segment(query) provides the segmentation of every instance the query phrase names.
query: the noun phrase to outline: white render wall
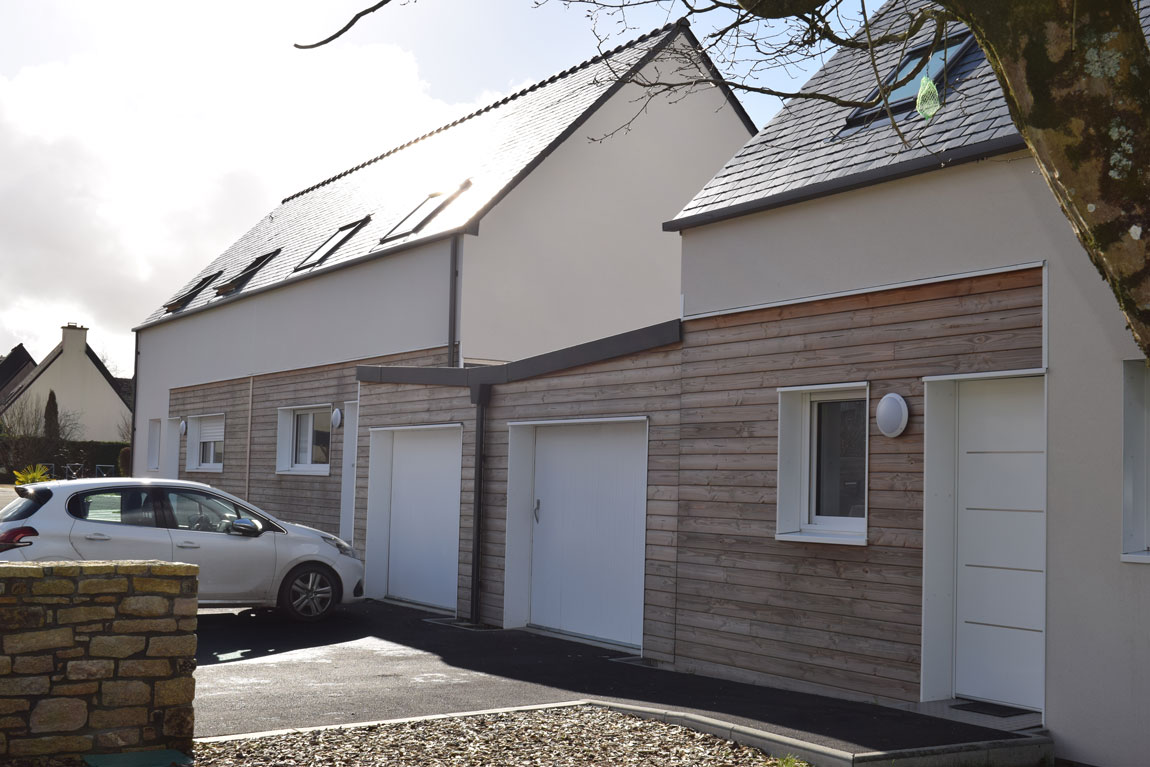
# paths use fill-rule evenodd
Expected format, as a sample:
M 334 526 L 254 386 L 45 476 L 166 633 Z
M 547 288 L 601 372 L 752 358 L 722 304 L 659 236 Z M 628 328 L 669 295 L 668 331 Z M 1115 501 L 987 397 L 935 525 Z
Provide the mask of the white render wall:
M 696 92 L 676 104 L 656 97 L 636 119 L 644 104 L 642 88 L 632 84 L 621 89 L 482 220 L 478 237 L 467 237 L 463 252 L 462 351 L 468 359 L 510 360 L 554 350 L 680 317 L 680 236 L 660 230 L 750 137 L 749 132 L 717 87 Z M 615 132 L 603 142 L 589 141 Z
M 1145 736 L 1150 716 L 1150 564 L 1121 562 L 1123 495 L 1123 360 L 1143 358 L 1125 327 L 1112 293 L 1082 252 L 1052 252 L 1048 269 L 1049 374 L 1048 379 L 1048 565 L 1047 724 L 1054 734 L 1058 756 L 1094 765 L 1131 765 L 1147 763 Z
M 815 297 L 829 293 L 889 285 L 1014 264 L 1042 261 L 1046 256 L 1036 235 L 1046 217 L 1035 216 L 1050 207 L 1052 196 L 1028 155 L 1016 153 L 753 214 L 683 232 L 683 284 L 686 317 L 731 309 Z
M 63 354 L 43 371 L 14 404 L 29 402 L 36 404 L 42 411 L 50 391 L 54 391 L 60 411 L 71 411 L 75 413 L 82 428 L 76 439 L 96 441 L 120 441 L 122 424 L 131 419 L 131 411 L 86 354 L 85 330 L 80 328 L 66 328 Z
M 446 345 L 447 337 L 450 279 L 450 240 L 442 240 L 266 292 L 139 331 L 134 464 L 134 476 L 168 476 L 174 469 L 163 460 L 159 471 L 147 471 L 148 419 L 162 419 L 162 445 L 179 438 L 167 416 L 169 389 L 177 387 L 354 360 Z
M 684 232 L 684 285 L 687 316 L 742 306 L 764 304 L 1045 260 L 1047 357 L 1047 622 L 1045 723 L 1054 736 L 1057 756 L 1090 764 L 1144 764 L 1144 732 L 1150 711 L 1150 564 L 1121 563 L 1123 496 L 1123 360 L 1141 359 L 1110 291 L 1090 263 L 1028 155 L 1019 154 L 895 181 Z

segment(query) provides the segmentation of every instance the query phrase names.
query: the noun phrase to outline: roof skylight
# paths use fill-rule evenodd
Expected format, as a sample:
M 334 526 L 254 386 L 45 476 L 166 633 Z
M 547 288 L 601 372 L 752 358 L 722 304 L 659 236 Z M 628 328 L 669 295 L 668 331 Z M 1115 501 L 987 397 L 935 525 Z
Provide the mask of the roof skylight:
M 430 194 L 379 240 L 381 244 L 419 232 L 429 221 L 472 185 L 471 179 L 466 179 L 455 191 L 448 195 L 441 192 L 434 192 Z
M 348 224 L 341 227 L 326 240 L 310 255 L 295 267 L 295 271 L 306 269 L 319 265 L 351 238 L 370 221 L 371 217 L 367 216 L 364 218 Z
M 222 296 L 239 291 L 255 274 L 273 258 L 280 253 L 280 248 L 258 257 L 251 262 L 245 269 L 232 278 L 217 286 L 215 290 L 217 296 Z
M 204 277 L 196 283 L 194 287 L 164 306 L 165 312 L 170 313 L 180 311 L 190 304 L 203 289 L 222 274 L 221 270 Z
M 887 103 L 892 113 L 906 112 L 913 108 L 922 77 L 932 78 L 941 94 L 946 86 L 947 72 L 953 72 L 959 62 L 973 43 L 973 36 L 967 33 L 947 38 L 936 50 L 929 44 L 911 50 L 887 78 L 883 85 L 888 87 L 898 84 L 887 96 Z M 882 101 L 874 106 L 856 109 L 847 119 L 847 125 L 852 126 L 867 122 L 872 118 L 887 111 Z M 879 98 L 879 89 L 875 88 L 868 97 L 867 101 Z M 925 58 L 926 63 L 916 76 L 910 76 Z

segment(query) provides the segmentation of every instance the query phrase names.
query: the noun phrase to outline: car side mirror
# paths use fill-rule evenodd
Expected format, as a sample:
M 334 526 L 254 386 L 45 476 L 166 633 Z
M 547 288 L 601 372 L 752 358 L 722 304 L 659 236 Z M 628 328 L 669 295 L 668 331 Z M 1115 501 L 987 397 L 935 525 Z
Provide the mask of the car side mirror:
M 258 536 L 263 532 L 261 527 L 253 520 L 244 518 L 239 518 L 231 521 L 230 531 L 237 534 L 245 536 L 254 537 Z

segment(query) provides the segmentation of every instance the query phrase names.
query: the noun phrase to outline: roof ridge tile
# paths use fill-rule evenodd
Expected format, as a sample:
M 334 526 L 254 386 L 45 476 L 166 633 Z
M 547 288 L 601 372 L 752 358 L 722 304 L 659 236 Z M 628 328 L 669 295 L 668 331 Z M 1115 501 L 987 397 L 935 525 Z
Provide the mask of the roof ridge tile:
M 386 158 L 429 138 L 511 102 L 546 85 L 550 85 L 560 80 L 656 37 L 687 26 L 687 20 L 682 18 L 648 32 L 609 51 L 601 53 L 569 68 L 504 97 L 497 101 L 395 147 L 379 155 L 284 198 L 280 204 L 285 204 L 330 184 L 370 165 Z

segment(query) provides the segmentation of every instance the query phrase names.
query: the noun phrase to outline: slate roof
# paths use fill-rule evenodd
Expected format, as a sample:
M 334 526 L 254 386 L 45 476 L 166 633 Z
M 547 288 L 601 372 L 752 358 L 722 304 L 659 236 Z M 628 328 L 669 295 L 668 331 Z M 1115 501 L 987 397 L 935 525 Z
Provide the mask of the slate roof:
M 0 359 L 0 403 L 5 402 L 8 392 L 18 385 L 26 374 L 36 367 L 36 363 L 21 342 L 4 357 Z
M 697 44 L 685 22 L 675 22 L 557 74 L 460 119 L 291 196 L 185 284 L 165 305 L 194 288 L 202 278 L 220 271 L 221 275 L 178 311 L 168 314 L 161 305 L 136 330 L 292 280 L 307 278 L 360 259 L 434 240 L 472 227 L 492 207 L 622 85 L 626 79 L 680 35 Z M 436 190 L 449 193 L 468 180 L 472 183 L 416 233 L 380 244 L 381 238 Z M 293 271 L 336 230 L 369 215 L 372 220 L 325 261 L 309 270 Z M 255 259 L 276 250 L 280 251 L 235 293 L 220 298 L 213 287 L 231 280 Z
M 883 113 L 865 127 L 843 130 L 853 109 L 814 99 L 793 98 L 663 229 L 680 230 L 940 167 L 1024 147 L 992 70 L 978 46 L 974 46 L 948 69 L 950 86 L 942 109 L 927 123 L 913 109 L 898 116 L 898 124 L 912 146 L 904 146 Z M 866 100 L 876 86 L 867 51 L 841 49 L 805 85 L 802 91 L 827 93 L 853 100 Z M 890 0 L 872 18 L 872 28 L 880 32 L 897 24 L 893 11 L 927 5 L 925 0 Z M 897 66 L 903 53 L 899 46 L 888 46 L 876 56 L 879 71 L 885 75 Z M 931 40 L 934 25 L 928 23 L 907 49 Z M 1150 20 L 1150 5 L 1141 10 L 1144 28 Z M 965 31 L 960 24 L 948 27 L 948 35 Z

